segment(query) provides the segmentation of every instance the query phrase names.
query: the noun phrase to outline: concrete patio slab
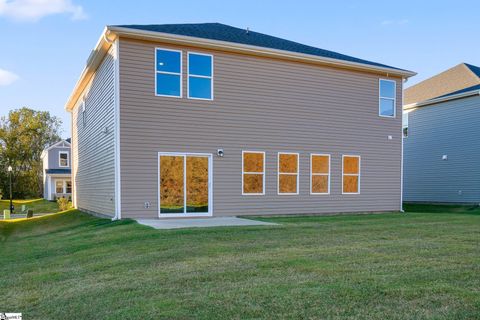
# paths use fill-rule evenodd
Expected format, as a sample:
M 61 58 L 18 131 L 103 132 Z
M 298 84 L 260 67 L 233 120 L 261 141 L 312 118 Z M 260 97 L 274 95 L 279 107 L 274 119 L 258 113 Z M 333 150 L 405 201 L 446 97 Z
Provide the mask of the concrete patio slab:
M 247 226 L 270 225 L 277 225 L 276 223 L 272 223 L 252 220 L 239 218 L 235 217 L 210 217 L 212 218 L 171 219 L 135 219 L 138 223 L 158 229 L 167 229 L 190 228 L 196 228 L 232 226 Z

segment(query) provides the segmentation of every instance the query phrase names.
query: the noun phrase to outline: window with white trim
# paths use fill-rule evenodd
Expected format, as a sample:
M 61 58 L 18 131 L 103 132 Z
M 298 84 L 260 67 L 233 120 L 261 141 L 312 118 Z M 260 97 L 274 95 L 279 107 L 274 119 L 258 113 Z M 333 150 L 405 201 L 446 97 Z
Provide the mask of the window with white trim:
M 379 116 L 386 117 L 395 117 L 396 103 L 396 82 L 392 80 L 380 79 L 379 82 Z
M 310 161 L 310 175 L 311 183 L 310 181 L 311 191 L 310 189 L 311 194 L 330 194 L 330 154 L 311 154 Z
M 297 195 L 299 187 L 299 153 L 294 153 L 278 152 L 278 186 L 277 191 L 279 195 Z
M 343 155 L 342 160 L 343 161 L 342 166 L 342 194 L 360 194 L 360 156 L 352 155 Z
M 213 56 L 208 54 L 204 54 L 188 52 L 188 98 L 192 99 L 196 99 L 213 100 Z
M 265 152 L 257 151 L 242 151 L 242 195 L 264 195 L 265 179 Z
M 157 96 L 180 97 L 182 96 L 182 51 L 157 48 L 155 54 L 155 92 Z
M 71 180 L 60 179 L 56 179 L 55 182 L 55 193 L 60 194 L 71 194 L 72 192 L 72 187 Z
M 66 151 L 60 151 L 59 154 L 59 167 L 69 167 L 69 153 Z

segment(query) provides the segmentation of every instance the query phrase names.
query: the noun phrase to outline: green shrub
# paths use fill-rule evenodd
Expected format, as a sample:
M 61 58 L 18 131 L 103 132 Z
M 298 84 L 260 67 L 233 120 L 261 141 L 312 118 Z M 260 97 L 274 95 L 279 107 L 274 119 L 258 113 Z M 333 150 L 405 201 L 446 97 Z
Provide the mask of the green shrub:
M 72 205 L 67 198 L 61 197 L 57 199 L 57 203 L 59 207 L 60 211 L 64 211 L 69 209 L 73 206 Z

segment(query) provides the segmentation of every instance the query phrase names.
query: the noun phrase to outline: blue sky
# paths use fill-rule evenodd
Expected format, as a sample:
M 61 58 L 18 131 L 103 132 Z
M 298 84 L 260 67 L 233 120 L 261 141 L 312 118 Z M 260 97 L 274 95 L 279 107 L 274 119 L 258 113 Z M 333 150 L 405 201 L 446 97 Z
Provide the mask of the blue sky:
M 227 1 L 137 0 L 133 1 L 27 0 L 0 0 L 0 116 L 7 114 L 9 110 L 25 106 L 40 110 L 47 110 L 63 119 L 63 136 L 68 138 L 70 130 L 70 119 L 63 107 L 91 51 L 106 24 L 146 24 L 219 22 L 277 36 L 334 51 L 415 71 L 420 73 L 406 84 L 411 85 L 462 62 L 480 65 L 480 44 L 478 40 L 480 3 L 476 1 L 314 1 L 263 1 L 257 0 Z

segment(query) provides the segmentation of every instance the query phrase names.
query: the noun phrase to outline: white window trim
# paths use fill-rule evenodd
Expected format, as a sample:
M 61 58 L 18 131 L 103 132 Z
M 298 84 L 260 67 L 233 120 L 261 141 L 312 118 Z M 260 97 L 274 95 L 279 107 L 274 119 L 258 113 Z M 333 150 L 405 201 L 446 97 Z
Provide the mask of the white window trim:
M 378 97 L 379 95 L 378 106 L 378 114 L 380 117 L 391 118 L 396 118 L 396 95 L 397 97 L 396 88 L 396 81 L 388 79 L 379 79 L 378 88 L 379 88 Z M 381 83 L 382 81 L 391 82 L 394 84 L 394 98 L 386 97 L 382 97 L 381 94 Z M 393 116 L 383 115 L 381 113 L 381 99 L 386 99 L 393 100 Z
M 56 183 L 60 181 L 62 182 L 62 191 L 64 192 L 60 192 L 60 194 L 72 194 L 71 193 L 67 193 L 67 182 L 70 181 L 72 190 L 73 188 L 73 186 L 71 180 L 67 179 L 54 179 L 55 183 L 54 190 L 55 188 L 55 194 L 59 194 L 57 191 L 57 187 Z
M 329 154 L 315 153 L 311 153 L 310 156 L 310 194 L 313 195 L 329 195 L 330 193 L 331 173 L 331 155 Z M 313 173 L 313 160 L 312 162 L 313 156 L 324 156 L 328 157 L 328 173 Z M 327 176 L 328 178 L 328 187 L 327 192 L 313 192 L 312 190 L 313 186 L 312 179 L 313 181 L 313 176 Z M 342 189 L 343 191 L 343 186 Z
M 67 151 L 59 151 L 59 155 L 58 157 L 59 163 L 59 167 L 64 168 L 68 168 L 70 165 L 70 161 L 69 157 L 70 159 L 69 152 Z M 66 154 L 67 156 L 67 165 L 65 166 L 64 167 L 61 163 L 61 156 L 62 154 Z
M 353 195 L 360 194 L 361 190 L 361 156 L 357 155 L 353 155 L 345 154 L 343 155 L 342 156 L 342 196 L 343 194 L 348 195 Z M 359 169 L 358 174 L 345 174 L 344 171 L 344 158 L 346 157 L 355 157 L 359 159 Z M 344 192 L 344 176 L 358 176 L 358 192 Z
M 157 157 L 158 173 L 157 171 L 158 177 L 157 188 L 158 214 L 158 218 L 183 217 L 192 217 L 213 216 L 213 155 L 210 153 L 195 153 L 173 152 L 158 152 Z M 191 156 L 208 157 L 209 160 L 208 169 L 209 170 L 208 175 L 209 182 L 208 183 L 209 188 L 208 201 L 208 212 L 204 213 L 190 213 L 186 212 L 186 199 L 188 193 L 184 192 L 184 213 L 161 213 L 161 207 L 160 184 L 160 156 L 180 156 L 184 157 L 184 173 L 186 172 L 186 157 Z M 184 186 L 186 186 L 186 174 L 184 174 L 184 182 Z
M 266 170 L 265 166 L 266 160 L 266 153 L 263 151 L 254 151 L 242 150 L 242 159 L 241 163 L 242 169 L 241 167 L 242 177 L 242 182 L 241 187 L 242 195 L 247 196 L 265 195 L 265 174 Z M 252 153 L 263 154 L 263 172 L 244 172 L 244 154 L 246 153 Z M 263 183 L 262 193 L 244 193 L 244 175 L 247 174 L 262 174 L 263 179 Z
M 155 66 L 154 64 L 155 83 L 154 88 L 155 96 L 160 97 L 182 98 L 183 96 L 183 54 L 182 50 L 178 50 L 159 47 L 155 47 L 154 56 L 155 54 Z M 176 52 L 180 53 L 180 72 L 178 73 L 173 72 L 157 71 L 157 50 L 161 50 L 165 51 Z M 179 96 L 173 95 L 168 95 L 158 94 L 157 91 L 157 74 L 160 74 L 159 73 L 163 74 L 178 75 L 180 76 L 180 94 Z
M 277 195 L 298 195 L 299 193 L 299 170 L 300 172 L 299 163 L 300 157 L 299 153 L 291 152 L 278 152 L 277 155 Z M 281 173 L 280 170 L 280 156 L 281 154 L 294 155 L 298 156 L 297 157 L 297 172 L 295 173 Z M 297 176 L 296 191 L 296 193 L 281 193 L 280 190 L 280 185 L 279 181 L 280 179 L 280 175 L 293 175 Z
M 187 86 L 188 86 L 187 91 L 187 95 L 188 99 L 197 100 L 203 100 L 210 101 L 214 100 L 214 59 L 213 55 L 204 53 L 194 52 L 188 51 L 190 52 L 187 52 Z M 189 69 L 190 65 L 190 61 L 189 59 L 191 54 L 205 56 L 211 57 L 211 76 L 206 76 L 200 75 L 190 74 Z M 212 80 L 211 81 L 211 99 L 203 98 L 191 97 L 190 94 L 190 77 L 203 78 Z

